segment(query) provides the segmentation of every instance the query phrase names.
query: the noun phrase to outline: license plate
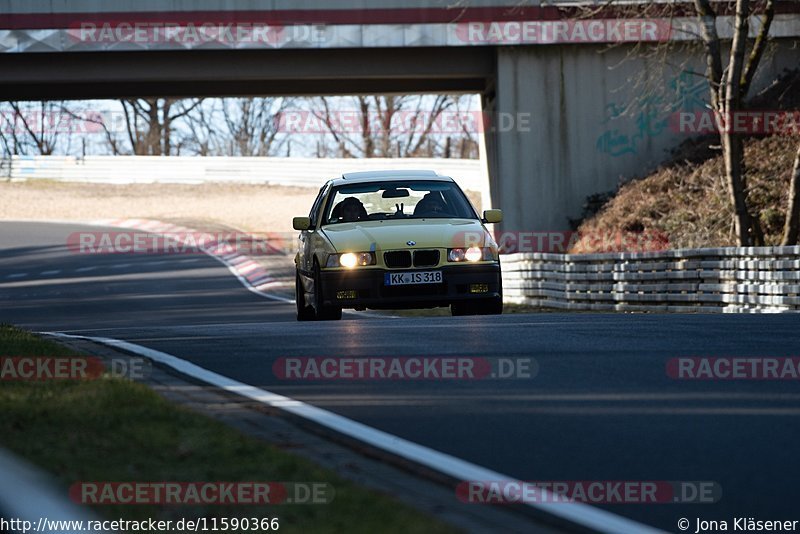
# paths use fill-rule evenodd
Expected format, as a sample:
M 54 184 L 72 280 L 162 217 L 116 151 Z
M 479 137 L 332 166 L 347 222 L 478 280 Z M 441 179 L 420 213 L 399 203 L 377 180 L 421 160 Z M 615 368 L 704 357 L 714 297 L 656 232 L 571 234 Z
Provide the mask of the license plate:
M 428 271 L 424 272 L 387 273 L 385 273 L 385 285 L 390 286 L 426 284 L 436 284 L 443 283 L 442 271 Z

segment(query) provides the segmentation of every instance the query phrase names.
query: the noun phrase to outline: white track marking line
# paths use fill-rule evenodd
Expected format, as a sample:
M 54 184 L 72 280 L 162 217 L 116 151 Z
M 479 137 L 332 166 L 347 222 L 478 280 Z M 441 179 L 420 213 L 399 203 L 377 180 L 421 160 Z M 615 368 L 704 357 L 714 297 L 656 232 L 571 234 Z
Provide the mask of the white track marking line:
M 88 266 L 86 267 L 77 268 L 75 272 L 89 272 L 97 269 L 97 266 Z
M 39 273 L 42 276 L 48 276 L 60 274 L 61 270 L 49 270 L 47 271 L 43 271 Z
M 252 322 L 248 323 L 219 323 L 205 324 L 201 323 L 172 326 L 140 327 L 123 327 L 101 328 L 95 328 L 91 329 L 92 332 L 109 331 L 122 331 L 151 329 L 156 330 L 207 329 L 211 327 L 226 327 L 241 326 L 239 327 L 265 326 L 273 324 L 278 324 L 283 325 L 288 324 L 285 322 Z M 85 332 L 87 329 L 75 329 L 71 330 L 62 330 L 61 333 L 76 333 Z
M 213 253 L 211 250 L 201 249 L 207 256 L 216 260 L 227 268 L 247 290 L 261 297 L 266 299 L 285 303 L 294 304 L 294 299 L 269 294 L 255 287 L 238 272 L 238 265 L 234 265 L 224 257 Z M 141 230 L 145 227 L 156 226 L 165 224 L 152 220 L 146 221 L 139 219 L 130 219 L 122 221 L 108 221 L 102 220 L 83 223 L 92 226 L 107 226 L 111 225 L 131 230 Z M 238 263 L 248 260 L 240 255 L 236 255 L 235 259 L 242 258 Z M 149 262 L 144 265 L 156 265 L 161 264 L 160 262 Z M 184 231 L 190 231 L 182 227 L 174 227 Z M 170 261 L 165 261 L 162 263 L 170 263 Z
M 522 483 L 513 478 L 357 422 L 329 411 L 280 395 L 248 385 L 218 374 L 172 355 L 116 339 L 85 336 L 77 336 L 60 333 L 43 333 L 57 337 L 88 340 L 128 351 L 168 366 L 183 374 L 217 387 L 305 419 L 454 478 L 464 481 L 491 481 L 501 483 Z M 654 528 L 610 512 L 581 503 L 554 502 L 525 502 L 526 506 L 594 531 L 611 534 L 645 534 L 662 532 Z M 542 500 L 549 500 L 553 497 L 548 490 L 540 489 Z
M 16 274 L 7 275 L 6 278 L 8 279 L 12 279 L 23 278 L 29 275 L 27 274 L 29 273 L 14 273 Z

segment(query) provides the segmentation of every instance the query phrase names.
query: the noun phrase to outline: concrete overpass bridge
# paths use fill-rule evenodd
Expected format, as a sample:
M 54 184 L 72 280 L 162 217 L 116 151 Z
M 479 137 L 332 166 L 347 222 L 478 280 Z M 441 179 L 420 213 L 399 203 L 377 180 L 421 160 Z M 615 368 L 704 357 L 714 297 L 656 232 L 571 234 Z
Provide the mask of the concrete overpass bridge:
M 691 40 L 696 31 L 692 19 L 618 19 L 604 11 L 587 16 L 570 2 L 513 2 L 509 0 L 468 0 L 460 2 L 433 0 L 273 0 L 265 3 L 254 0 L 58 0 L 54 1 L 0 0 L 0 100 L 116 98 L 153 96 L 314 95 L 381 93 L 462 92 L 480 93 L 489 122 L 486 131 L 492 202 L 507 211 L 505 230 L 551 231 L 568 229 L 569 219 L 578 217 L 587 195 L 614 189 L 621 178 L 636 175 L 657 165 L 687 134 L 674 128 L 674 113 L 703 109 L 707 91 L 702 79 L 686 72 L 703 68 L 696 50 L 678 48 L 666 55 L 629 55 L 634 46 Z M 796 67 L 799 61 L 800 7 L 796 2 L 780 2 L 773 30 L 777 45 L 764 63 L 756 89 L 787 67 Z M 644 73 L 657 80 L 651 93 L 632 81 Z

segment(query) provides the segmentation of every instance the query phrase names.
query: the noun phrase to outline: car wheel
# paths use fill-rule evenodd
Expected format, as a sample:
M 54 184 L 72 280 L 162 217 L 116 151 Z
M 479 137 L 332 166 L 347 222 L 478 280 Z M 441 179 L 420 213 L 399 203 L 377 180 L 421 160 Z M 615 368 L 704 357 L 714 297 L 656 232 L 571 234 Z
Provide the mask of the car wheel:
M 503 313 L 503 302 L 502 297 L 498 297 L 487 301 L 483 301 L 476 303 L 477 313 L 481 315 L 498 315 Z
M 315 316 L 317 320 L 340 320 L 342 317 L 342 308 L 323 304 L 323 293 L 321 290 L 321 274 L 318 262 L 315 259 L 314 266 L 314 299 L 316 312 Z
M 488 300 L 476 301 L 474 305 L 476 310 L 475 313 L 481 315 L 499 315 L 503 313 L 503 296 L 502 278 L 500 278 L 499 285 L 499 296 Z
M 307 304 L 305 298 L 305 293 L 299 273 L 296 273 L 296 298 L 297 320 L 300 321 L 310 321 L 315 319 L 315 313 L 313 307 Z

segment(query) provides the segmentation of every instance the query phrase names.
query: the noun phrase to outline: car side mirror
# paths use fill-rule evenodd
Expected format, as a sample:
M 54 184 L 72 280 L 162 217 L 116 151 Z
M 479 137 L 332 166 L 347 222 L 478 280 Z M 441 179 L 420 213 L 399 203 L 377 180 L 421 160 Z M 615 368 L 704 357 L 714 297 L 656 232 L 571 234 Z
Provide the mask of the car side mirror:
M 502 210 L 494 209 L 484 211 L 483 217 L 486 223 L 490 224 L 501 223 L 503 220 L 503 214 Z
M 305 231 L 311 228 L 311 221 L 310 217 L 294 217 L 293 220 L 293 226 L 294 230 Z

